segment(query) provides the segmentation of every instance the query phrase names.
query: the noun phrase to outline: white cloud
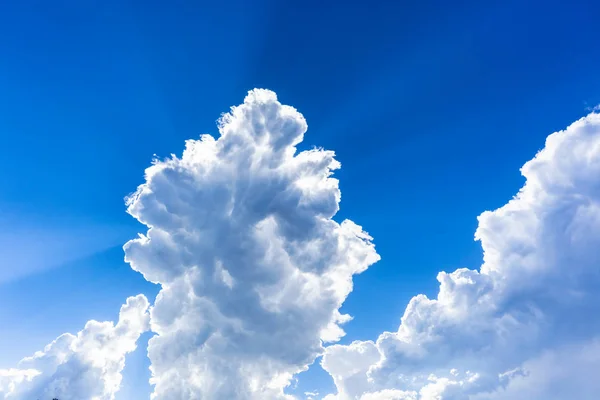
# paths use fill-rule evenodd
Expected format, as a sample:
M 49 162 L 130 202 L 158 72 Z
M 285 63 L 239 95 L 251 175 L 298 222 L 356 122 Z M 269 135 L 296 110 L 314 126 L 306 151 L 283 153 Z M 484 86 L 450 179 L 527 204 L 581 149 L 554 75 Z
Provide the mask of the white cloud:
M 64 334 L 45 347 L 43 351 L 36 352 L 33 356 L 23 359 L 17 369 L 0 370 L 0 400 L 29 400 L 34 399 L 49 400 L 55 397 L 61 400 L 112 400 L 120 385 L 125 361 L 125 355 L 135 350 L 138 337 L 148 329 L 149 316 L 147 312 L 149 303 L 143 295 L 127 298 L 126 304 L 121 307 L 118 323 L 90 321 L 86 323 L 85 328 L 76 335 Z
M 332 220 L 338 209 L 340 194 L 337 180 L 331 177 L 332 171 L 340 167 L 332 152 L 318 149 L 296 153 L 295 145 L 301 142 L 307 127 L 304 117 L 291 107 L 279 104 L 274 93 L 266 90 L 252 90 L 241 105 L 220 119 L 218 140 L 206 134 L 198 140 L 188 140 L 182 156 L 156 162 L 146 170 L 146 181 L 128 200 L 128 213 L 149 227 L 147 234 L 125 245 L 126 260 L 148 280 L 162 286 L 151 314 L 151 329 L 158 334 L 150 340 L 149 350 L 155 387 L 154 399 L 269 399 L 286 398 L 282 391 L 293 375 L 308 367 L 322 350 L 322 340 L 336 341 L 344 334 L 339 325 L 350 318 L 337 312 L 352 288 L 352 275 L 363 271 L 379 258 L 367 234 L 350 220 L 339 224 Z
M 527 399 L 596 399 L 600 389 L 600 382 L 595 378 L 600 368 L 600 198 L 600 115 L 593 113 L 561 131 L 548 136 L 544 149 L 521 168 L 527 182 L 514 199 L 499 209 L 481 214 L 475 239 L 480 240 L 484 253 L 484 263 L 479 270 L 459 269 L 451 273 L 442 272 L 437 276 L 441 286 L 436 300 L 422 295 L 415 296 L 407 306 L 398 331 L 382 333 L 375 341 L 355 342 L 347 346 L 333 345 L 327 349 L 321 365 L 332 375 L 338 390 L 338 395 L 329 395 L 328 399 L 442 400 Z
M 314 391 L 307 391 L 309 392 L 304 392 L 304 397 L 305 395 L 306 400 L 315 400 L 319 394 L 318 392 Z
M 600 342 L 597 338 L 579 343 L 573 343 L 554 349 L 544 351 L 536 358 L 526 361 L 523 368 L 528 372 L 516 377 L 509 382 L 506 391 L 498 392 L 491 395 L 483 395 L 475 396 L 473 400 L 528 400 L 532 399 L 555 400 L 573 399 L 582 400 L 596 400 L 600 391 L 600 382 L 598 382 L 598 371 L 600 371 Z

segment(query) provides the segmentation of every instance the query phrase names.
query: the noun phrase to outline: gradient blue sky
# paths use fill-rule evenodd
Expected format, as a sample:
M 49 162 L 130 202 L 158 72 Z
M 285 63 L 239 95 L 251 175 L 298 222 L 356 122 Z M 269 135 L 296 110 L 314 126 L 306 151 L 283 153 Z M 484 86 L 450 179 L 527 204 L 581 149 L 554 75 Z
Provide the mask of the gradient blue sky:
M 475 268 L 481 263 L 481 248 L 472 240 L 478 213 L 504 204 L 524 182 L 517 169 L 541 147 L 546 136 L 580 117 L 600 101 L 600 52 L 598 48 L 600 6 L 590 1 L 467 1 L 453 2 L 333 1 L 327 2 L 231 1 L 227 2 L 35 1 L 3 1 L 0 6 L 0 205 L 0 368 L 9 368 L 63 332 L 77 332 L 88 319 L 114 319 L 125 297 L 142 292 L 152 298 L 158 290 L 125 265 L 121 245 L 144 229 L 125 213 L 123 198 L 140 184 L 153 155 L 180 153 L 185 139 L 216 132 L 215 120 L 254 87 L 270 88 L 305 115 L 310 127 L 303 146 L 315 145 L 335 150 L 343 167 L 338 173 L 343 197 L 339 219 L 350 216 L 373 236 L 382 261 L 357 278 L 355 288 L 342 310 L 353 315 L 344 343 L 356 338 L 373 338 L 385 329 L 395 329 L 408 300 L 416 293 L 434 293 L 436 272 L 464 266 Z M 144 345 L 130 357 L 121 399 L 147 399 Z M 298 390 L 332 387 L 330 381 L 314 370 Z

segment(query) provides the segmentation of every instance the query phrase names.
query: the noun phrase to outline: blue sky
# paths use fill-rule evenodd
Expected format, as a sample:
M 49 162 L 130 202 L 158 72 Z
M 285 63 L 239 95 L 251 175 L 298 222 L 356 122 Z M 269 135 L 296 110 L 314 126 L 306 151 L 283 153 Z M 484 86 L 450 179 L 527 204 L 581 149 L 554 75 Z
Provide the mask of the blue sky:
M 546 136 L 583 117 L 600 101 L 600 53 L 598 47 L 600 5 L 582 1 L 424 2 L 287 2 L 265 1 L 196 2 L 62 1 L 50 2 L 25 0 L 0 4 L 0 138 L 3 150 L 0 176 L 0 368 L 9 368 L 64 332 L 78 332 L 89 319 L 114 320 L 125 297 L 145 293 L 151 301 L 159 290 L 124 263 L 122 245 L 146 229 L 125 212 L 124 198 L 144 182 L 143 172 L 153 157 L 181 153 L 185 141 L 204 133 L 217 134 L 215 120 L 255 87 L 273 89 L 281 102 L 295 106 L 306 118 L 309 128 L 301 149 L 317 146 L 334 150 L 343 168 L 336 172 L 342 193 L 341 210 L 335 219 L 351 218 L 372 235 L 382 260 L 355 279 L 355 287 L 341 309 L 355 318 L 345 326 L 344 344 L 356 339 L 375 339 L 381 331 L 395 330 L 410 298 L 419 293 L 436 295 L 438 271 L 480 267 L 481 245 L 473 241 L 479 213 L 504 205 L 525 182 L 518 169 L 543 147 Z M 147 399 L 147 361 L 142 350 L 130 355 L 120 399 Z M 310 371 L 300 390 L 334 388 L 325 372 Z

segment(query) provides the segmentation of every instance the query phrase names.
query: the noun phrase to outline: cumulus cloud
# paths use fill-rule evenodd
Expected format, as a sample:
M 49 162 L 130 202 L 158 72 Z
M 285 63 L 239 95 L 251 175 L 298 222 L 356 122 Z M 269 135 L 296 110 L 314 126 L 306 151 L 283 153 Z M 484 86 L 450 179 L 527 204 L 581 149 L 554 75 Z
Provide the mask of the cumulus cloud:
M 67 333 L 62 335 L 32 356 L 22 360 L 17 368 L 0 371 L 0 400 L 22 400 L 58 398 L 62 400 L 112 400 L 120 386 L 125 360 L 125 355 L 135 350 L 138 337 L 148 329 L 149 315 L 147 311 L 149 303 L 143 295 L 127 298 L 127 303 L 121 307 L 118 323 L 89 321 L 77 335 Z
M 440 272 L 437 278 L 440 284 L 437 298 L 430 299 L 423 295 L 414 296 L 407 307 L 396 332 L 384 332 L 374 341 L 358 341 L 346 346 L 332 345 L 326 349 L 322 365 L 333 377 L 339 393 L 327 396 L 328 400 L 360 399 L 365 400 L 445 400 L 596 399 L 600 390 L 597 374 L 600 369 L 600 185 L 600 114 L 592 113 L 547 138 L 544 149 L 521 168 L 526 183 L 516 196 L 501 208 L 481 214 L 475 236 L 481 243 L 485 259 L 479 270 L 459 269 L 450 273 Z
M 320 149 L 297 152 L 295 146 L 302 141 L 307 125 L 303 116 L 291 107 L 280 104 L 274 92 L 259 89 L 249 92 L 242 105 L 235 107 L 219 121 L 219 138 L 204 134 L 199 140 L 187 140 L 183 155 L 155 161 L 146 171 L 145 181 L 128 200 L 128 212 L 149 228 L 147 233 L 125 244 L 126 260 L 149 281 L 160 284 L 161 289 L 151 313 L 151 328 L 157 335 L 148 342 L 155 399 L 284 399 L 284 390 L 293 375 L 307 368 L 322 351 L 322 343 L 336 341 L 345 334 L 340 326 L 351 318 L 337 311 L 352 289 L 352 276 L 363 271 L 379 259 L 369 236 L 356 224 L 347 220 L 339 224 L 331 218 L 338 212 L 340 192 L 331 172 L 341 167 L 333 152 Z

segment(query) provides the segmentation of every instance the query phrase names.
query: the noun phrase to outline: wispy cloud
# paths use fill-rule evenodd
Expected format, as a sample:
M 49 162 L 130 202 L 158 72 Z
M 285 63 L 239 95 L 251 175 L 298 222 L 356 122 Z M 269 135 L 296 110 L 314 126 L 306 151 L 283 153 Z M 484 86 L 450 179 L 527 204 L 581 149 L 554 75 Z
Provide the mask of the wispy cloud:
M 5 216 L 0 218 L 0 284 L 24 277 L 83 258 L 122 244 L 134 232 L 131 227 L 103 225 L 96 222 L 72 221 L 65 221 L 53 222 L 41 219 L 37 220 L 30 216 L 14 215 L 9 217 Z

